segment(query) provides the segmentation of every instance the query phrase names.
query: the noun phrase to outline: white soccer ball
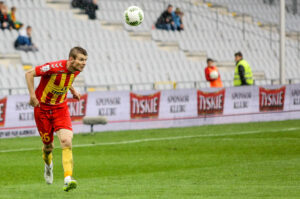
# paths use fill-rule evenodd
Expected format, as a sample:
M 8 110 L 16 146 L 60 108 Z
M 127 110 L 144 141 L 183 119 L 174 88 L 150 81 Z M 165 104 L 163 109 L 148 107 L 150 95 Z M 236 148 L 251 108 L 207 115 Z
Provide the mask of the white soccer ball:
M 210 72 L 210 78 L 216 80 L 214 79 L 218 79 L 219 75 L 219 73 L 218 72 L 214 70 L 215 71 Z
M 124 13 L 125 21 L 128 25 L 135 26 L 137 26 L 141 24 L 144 18 L 144 15 L 143 10 L 136 6 L 131 6 L 126 9 Z

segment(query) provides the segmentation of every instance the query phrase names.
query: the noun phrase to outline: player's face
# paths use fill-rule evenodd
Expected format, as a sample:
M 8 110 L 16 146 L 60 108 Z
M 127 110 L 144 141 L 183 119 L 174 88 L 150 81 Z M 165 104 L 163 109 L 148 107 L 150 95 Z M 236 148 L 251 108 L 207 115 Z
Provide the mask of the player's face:
M 72 66 L 75 71 L 79 71 L 82 72 L 86 64 L 87 58 L 88 57 L 82 54 L 78 54 L 76 57 L 76 58 L 73 63 L 73 66 Z
M 210 61 L 208 61 L 208 66 L 211 66 L 209 67 L 213 66 L 214 62 Z

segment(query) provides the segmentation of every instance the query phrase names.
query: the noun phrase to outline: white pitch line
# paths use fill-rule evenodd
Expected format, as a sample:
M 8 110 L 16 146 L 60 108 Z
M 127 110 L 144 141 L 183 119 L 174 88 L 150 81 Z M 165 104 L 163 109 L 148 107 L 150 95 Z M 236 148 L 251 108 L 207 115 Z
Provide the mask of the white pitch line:
M 213 134 L 200 135 L 182 136 L 169 137 L 155 138 L 149 138 L 133 140 L 115 142 L 111 142 L 92 144 L 85 144 L 73 145 L 73 148 L 88 147 L 100 146 L 115 145 L 129 144 L 145 142 L 158 141 L 167 141 L 171 140 L 188 139 L 192 138 L 209 137 L 221 137 L 225 136 L 242 135 L 253 134 L 266 133 L 270 133 L 291 131 L 300 130 L 300 128 L 287 128 L 285 129 L 278 129 L 265 131 L 265 130 L 248 131 L 231 133 Z M 21 149 L 1 150 L 0 153 L 19 152 L 42 150 L 39 148 L 21 148 Z

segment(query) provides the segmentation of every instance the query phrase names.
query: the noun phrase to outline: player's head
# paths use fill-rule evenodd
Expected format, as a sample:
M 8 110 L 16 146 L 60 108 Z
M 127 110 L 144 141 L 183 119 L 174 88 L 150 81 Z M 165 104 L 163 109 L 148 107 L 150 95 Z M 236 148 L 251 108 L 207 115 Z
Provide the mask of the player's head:
M 173 9 L 173 7 L 170 3 L 167 8 L 168 13 L 172 13 Z
M 7 6 L 3 4 L 1 8 L 2 15 L 3 13 L 5 16 L 8 12 Z
M 237 62 L 241 60 L 242 58 L 243 60 L 243 56 L 241 52 L 240 51 L 236 53 L 235 53 L 234 57 L 235 55 L 235 61 Z
M 214 60 L 210 58 L 208 58 L 207 61 L 207 65 L 210 67 L 214 65 Z
M 16 7 L 14 6 L 12 7 L 11 8 L 11 12 L 14 13 L 16 12 Z
M 28 36 L 31 36 L 32 31 L 32 27 L 31 26 L 27 26 L 26 28 L 26 32 Z
M 88 55 L 86 50 L 81 47 L 77 46 L 78 47 L 74 47 L 70 50 L 69 57 L 69 61 L 71 61 L 71 64 L 72 70 L 77 71 L 78 71 L 82 72 L 86 64 L 87 58 Z

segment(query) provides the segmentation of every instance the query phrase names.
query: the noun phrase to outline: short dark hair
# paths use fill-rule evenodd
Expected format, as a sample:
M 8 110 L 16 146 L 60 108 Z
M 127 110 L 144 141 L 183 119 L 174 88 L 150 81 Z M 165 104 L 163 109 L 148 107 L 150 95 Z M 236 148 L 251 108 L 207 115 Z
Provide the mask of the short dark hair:
M 235 53 L 235 57 L 238 56 L 243 57 L 242 53 L 240 51 Z
M 168 6 L 168 8 L 173 7 L 170 3 Z
M 31 29 L 32 28 L 29 24 L 26 28 L 27 29 Z
M 78 54 L 82 54 L 86 56 L 88 55 L 86 50 L 84 48 L 77 46 L 75 47 L 74 47 L 70 50 L 69 55 L 69 57 L 71 57 L 75 59 L 76 59 L 76 58 Z
M 207 60 L 207 64 L 209 62 L 214 62 L 214 60 L 210 58 L 208 58 Z

